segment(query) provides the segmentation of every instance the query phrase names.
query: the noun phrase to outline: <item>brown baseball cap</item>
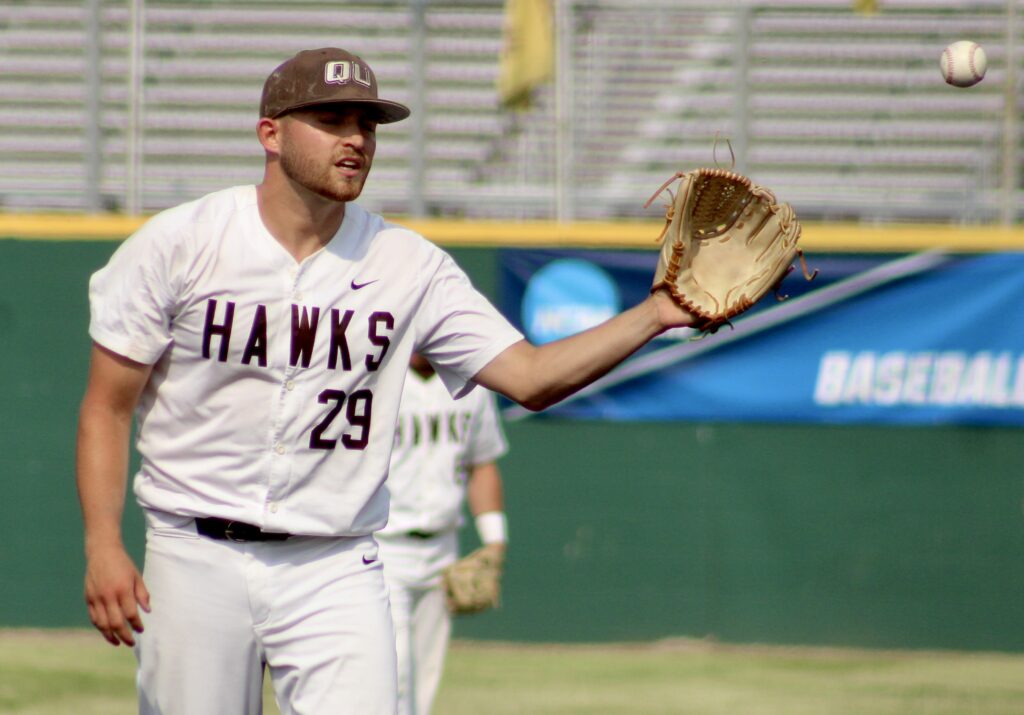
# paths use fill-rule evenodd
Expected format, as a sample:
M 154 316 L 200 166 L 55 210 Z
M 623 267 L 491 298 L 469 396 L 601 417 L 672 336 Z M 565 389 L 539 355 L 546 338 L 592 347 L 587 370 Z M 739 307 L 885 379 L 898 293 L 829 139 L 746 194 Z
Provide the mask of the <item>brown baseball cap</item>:
M 321 48 L 302 51 L 276 68 L 265 81 L 260 106 L 260 117 L 276 118 L 289 111 L 320 105 L 341 103 L 365 105 L 372 108 L 379 123 L 397 122 L 408 117 L 411 113 L 409 108 L 399 103 L 378 98 L 378 85 L 374 74 L 369 65 L 358 56 L 339 48 Z

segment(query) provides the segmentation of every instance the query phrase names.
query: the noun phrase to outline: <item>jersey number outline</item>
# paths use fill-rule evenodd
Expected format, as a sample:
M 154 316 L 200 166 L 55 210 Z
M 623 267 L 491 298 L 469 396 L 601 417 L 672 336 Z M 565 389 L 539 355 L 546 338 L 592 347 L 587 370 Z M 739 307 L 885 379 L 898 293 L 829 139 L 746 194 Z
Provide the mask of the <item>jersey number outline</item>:
M 321 421 L 313 427 L 310 437 L 310 449 L 335 450 L 338 440 L 323 437 L 324 433 L 347 404 L 346 417 L 350 425 L 360 429 L 358 436 L 343 432 L 340 438 L 344 448 L 352 450 L 364 450 L 368 444 L 371 423 L 373 394 L 369 389 L 358 390 L 347 396 L 343 390 L 325 389 L 318 396 L 318 402 L 322 404 L 335 403 Z

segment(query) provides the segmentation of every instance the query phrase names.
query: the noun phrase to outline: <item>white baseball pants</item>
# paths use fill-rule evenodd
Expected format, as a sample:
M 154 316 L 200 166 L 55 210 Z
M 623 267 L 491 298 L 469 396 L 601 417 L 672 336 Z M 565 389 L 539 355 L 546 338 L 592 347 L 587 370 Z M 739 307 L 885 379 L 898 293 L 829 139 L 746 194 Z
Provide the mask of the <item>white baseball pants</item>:
M 440 580 L 441 570 L 456 559 L 458 554 L 457 532 L 453 530 L 428 539 L 397 536 L 378 536 L 391 603 L 391 610 L 395 628 L 398 663 L 398 715 L 429 715 L 441 681 L 452 626 Z
M 234 543 L 197 535 L 193 519 L 147 511 L 147 539 L 144 578 L 151 595 L 152 613 L 143 614 L 144 631 L 137 639 L 139 715 L 260 715 L 264 666 L 269 670 L 281 715 L 393 715 L 396 711 L 396 661 L 393 627 L 377 544 L 372 536 L 346 538 L 292 537 L 286 541 Z

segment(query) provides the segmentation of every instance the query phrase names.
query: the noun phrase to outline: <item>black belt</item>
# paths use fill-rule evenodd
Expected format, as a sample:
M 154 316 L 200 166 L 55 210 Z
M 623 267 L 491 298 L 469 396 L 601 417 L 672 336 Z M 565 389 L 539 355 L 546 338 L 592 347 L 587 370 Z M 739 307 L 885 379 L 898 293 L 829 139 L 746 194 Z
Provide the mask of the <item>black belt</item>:
M 406 536 L 411 538 L 420 539 L 428 539 L 433 538 L 441 532 L 427 532 L 419 530 L 413 530 L 406 532 Z
M 263 541 L 282 541 L 288 539 L 291 534 L 274 532 L 265 532 L 255 525 L 242 522 L 213 517 L 195 518 L 197 533 L 218 540 L 228 540 L 236 542 Z

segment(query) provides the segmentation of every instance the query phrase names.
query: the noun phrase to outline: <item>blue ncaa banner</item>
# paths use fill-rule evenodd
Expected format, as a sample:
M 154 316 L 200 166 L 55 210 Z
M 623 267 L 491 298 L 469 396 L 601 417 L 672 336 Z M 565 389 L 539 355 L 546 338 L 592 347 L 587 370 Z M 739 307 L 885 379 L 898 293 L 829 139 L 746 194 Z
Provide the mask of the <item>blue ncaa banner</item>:
M 810 264 L 821 272 L 811 284 L 797 270 L 784 280 L 780 289 L 786 301 L 766 297 L 753 309 L 713 335 L 699 338 L 690 330 L 669 331 L 592 386 L 546 412 L 554 415 L 581 419 L 936 424 L 1023 425 L 1024 416 L 1024 254 L 953 255 L 934 251 L 917 254 L 835 254 L 811 256 Z M 533 342 L 543 343 L 583 330 L 642 300 L 647 293 L 657 257 L 653 252 L 508 249 L 501 251 L 500 308 Z M 505 409 L 505 418 L 516 419 L 528 413 L 514 405 Z

